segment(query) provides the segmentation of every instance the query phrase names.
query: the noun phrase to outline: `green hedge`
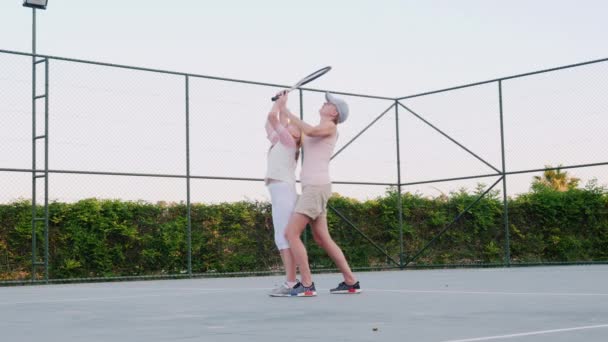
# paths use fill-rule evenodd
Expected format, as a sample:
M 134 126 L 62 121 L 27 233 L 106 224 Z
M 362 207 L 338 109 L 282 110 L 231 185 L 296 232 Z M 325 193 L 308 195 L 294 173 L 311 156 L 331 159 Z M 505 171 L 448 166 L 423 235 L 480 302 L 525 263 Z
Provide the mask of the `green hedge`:
M 86 199 L 75 203 L 50 203 L 50 277 L 56 279 L 69 278 L 177 274 L 187 272 L 187 209 L 185 204 L 130 202 L 114 200 Z M 513 262 L 608 261 L 608 194 L 605 189 L 592 184 L 584 189 L 572 189 L 562 192 L 542 188 L 508 200 L 511 238 L 511 257 Z M 274 245 L 269 203 L 244 201 L 232 203 L 191 205 L 193 272 L 234 272 L 279 270 L 280 259 Z M 328 218 L 331 234 L 344 251 L 351 265 L 355 267 L 373 267 L 391 264 L 385 254 L 398 261 L 401 249 L 396 190 L 389 189 L 385 196 L 362 202 L 334 194 L 329 205 L 338 210 L 382 250 L 380 251 L 361 234 L 330 210 Z M 480 201 L 427 249 L 415 262 L 426 264 L 503 263 L 505 244 L 502 197 L 494 190 Z M 472 193 L 463 190 L 435 198 L 408 193 L 402 194 L 404 255 L 406 259 L 416 253 L 482 193 L 482 186 Z M 28 278 L 31 267 L 31 203 L 26 200 L 0 205 L 0 280 Z M 308 232 L 307 240 L 311 265 L 318 269 L 335 267 L 332 262 L 314 243 L 312 236 Z M 38 227 L 39 248 L 43 245 L 43 228 Z M 44 215 L 40 207 L 38 215 Z

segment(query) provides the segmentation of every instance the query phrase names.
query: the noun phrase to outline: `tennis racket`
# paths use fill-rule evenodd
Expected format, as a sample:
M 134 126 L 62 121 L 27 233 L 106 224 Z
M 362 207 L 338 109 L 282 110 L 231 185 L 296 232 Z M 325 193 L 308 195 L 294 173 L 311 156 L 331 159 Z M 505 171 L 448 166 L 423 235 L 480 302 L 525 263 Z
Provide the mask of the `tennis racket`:
M 320 77 L 325 74 L 331 70 L 331 66 L 327 66 L 314 72 L 307 76 L 303 78 L 298 82 L 284 92 L 282 93 L 284 94 L 288 93 L 293 90 L 298 88 Z M 272 101 L 276 101 L 280 96 L 281 95 L 277 95 L 273 97 L 272 96 Z

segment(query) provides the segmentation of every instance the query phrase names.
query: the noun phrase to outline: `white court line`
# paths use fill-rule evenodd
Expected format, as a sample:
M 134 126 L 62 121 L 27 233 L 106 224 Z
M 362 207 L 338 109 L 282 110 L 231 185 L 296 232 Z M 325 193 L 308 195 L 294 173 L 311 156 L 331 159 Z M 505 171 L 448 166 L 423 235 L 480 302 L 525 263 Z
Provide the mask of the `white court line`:
M 157 297 L 184 296 L 190 296 L 198 294 L 208 294 L 242 292 L 242 288 L 234 288 L 230 289 L 224 288 L 193 288 L 181 287 L 179 288 L 164 288 L 161 293 L 128 295 L 122 296 L 96 297 L 67 298 L 34 300 L 11 302 L 0 302 L 0 307 L 4 306 L 26 304 L 47 304 L 58 303 L 81 302 L 101 302 L 131 299 Z M 395 290 L 381 289 L 373 289 L 364 288 L 363 292 L 413 293 L 441 294 L 460 295 L 497 295 L 542 296 L 568 296 L 591 297 L 597 296 L 602 297 L 608 297 L 607 293 L 552 293 L 530 292 L 502 292 L 480 291 L 455 291 L 433 290 L 411 290 L 399 289 Z M 265 291 L 270 289 L 266 287 L 260 288 L 248 288 L 248 290 Z M 319 287 L 317 291 L 322 291 L 327 290 Z M 188 293 L 176 292 L 185 290 L 189 291 Z
M 399 289 L 395 290 L 381 289 L 369 289 L 363 288 L 363 291 L 374 292 L 384 292 L 407 293 L 419 293 L 442 294 L 467 294 L 480 295 L 478 294 L 487 295 L 516 295 L 539 296 L 608 296 L 608 293 L 566 293 L 568 292 L 561 293 L 539 292 L 507 292 L 477 291 L 457 291 L 435 290 L 405 290 Z
M 11 302 L 0 302 L 0 306 L 16 305 L 23 304 L 44 304 L 78 302 L 102 302 L 129 299 L 157 297 L 182 296 L 189 296 L 199 294 L 225 293 L 242 292 L 243 288 L 234 288 L 230 289 L 224 288 L 195 288 L 182 287 L 178 288 L 164 288 L 161 293 L 128 295 L 122 296 L 96 297 L 68 298 L 34 300 Z M 608 293 L 553 293 L 531 292 L 503 292 L 481 291 L 456 291 L 434 290 L 413 290 L 399 289 L 395 290 L 383 289 L 374 289 L 364 288 L 363 292 L 413 293 L 441 294 L 462 295 L 491 295 L 548 296 L 568 296 L 591 297 L 597 296 L 602 297 L 608 297 Z M 265 291 L 270 290 L 266 286 L 259 288 L 248 288 L 248 290 Z M 176 292 L 185 290 L 189 291 L 188 293 Z M 133 288 L 125 288 L 121 290 L 133 290 Z M 324 289 L 318 287 L 318 291 L 323 291 Z
M 213 294 L 220 293 L 243 292 L 243 289 L 238 288 L 232 289 L 213 288 L 206 289 L 202 288 L 189 293 L 176 293 L 168 291 L 166 292 L 154 294 L 144 294 L 128 296 L 93 297 L 83 298 L 48 299 L 11 302 L 0 302 L 0 306 L 27 304 L 48 304 L 57 303 L 80 302 L 100 302 L 130 299 L 141 298 L 158 297 L 181 296 L 191 296 L 197 294 L 192 292 L 198 292 L 198 294 Z M 248 288 L 248 290 L 269 290 L 269 288 Z
M 511 338 L 528 336 L 548 334 L 573 331 L 592 329 L 603 328 L 608 328 L 608 324 L 601 325 L 597 325 L 568 328 L 549 330 L 535 331 L 531 332 L 492 336 L 472 338 L 466 339 L 452 340 L 440 341 L 443 342 L 466 342 L 483 341 L 503 339 L 507 339 Z

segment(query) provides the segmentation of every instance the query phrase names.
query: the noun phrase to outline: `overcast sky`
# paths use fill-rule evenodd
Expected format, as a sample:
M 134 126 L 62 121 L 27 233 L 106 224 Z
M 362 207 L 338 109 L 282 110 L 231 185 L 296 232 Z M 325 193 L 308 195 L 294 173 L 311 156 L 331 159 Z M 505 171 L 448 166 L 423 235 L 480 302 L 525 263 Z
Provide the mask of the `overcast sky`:
M 50 0 L 48 9 L 38 15 L 39 38 L 38 45 L 40 53 L 245 79 L 260 80 L 282 84 L 291 82 L 294 76 L 323 65 L 333 65 L 333 76 L 317 81 L 316 87 L 392 96 L 396 96 L 538 69 L 606 57 L 608 53 L 605 37 L 608 26 L 605 16 L 608 11 L 608 2 L 599 0 L 566 1 L 562 0 L 512 0 L 410 1 L 312 0 L 303 2 L 265 0 L 255 1 L 237 0 L 215 1 L 186 0 L 175 2 L 156 0 L 106 0 L 102 1 Z M 31 51 L 31 13 L 17 0 L 7 0 L 0 3 L 0 27 L 2 49 Z
M 310 86 L 323 89 L 395 97 L 546 68 L 608 57 L 608 47 L 606 43 L 608 1 L 521 0 L 501 1 L 484 0 L 366 1 L 353 0 L 265 1 L 228 0 L 216 1 L 185 0 L 181 1 L 106 0 L 102 1 L 50 0 L 47 11 L 38 11 L 38 52 L 43 54 L 241 79 L 284 84 L 322 66 L 331 65 L 334 70 Z M 607 122 L 598 123 L 599 113 L 605 110 L 606 66 L 547 81 L 547 85 L 574 83 L 578 95 L 571 102 L 555 107 L 528 104 L 527 92 L 517 90 L 533 88 L 549 104 L 571 92 L 570 85 L 547 97 L 542 79 L 536 84 L 505 83 L 505 101 L 510 100 L 508 111 L 538 115 L 537 121 L 567 107 L 559 116 L 564 121 L 541 136 L 536 128 L 517 129 L 535 123 L 512 120 L 506 140 L 520 145 L 507 146 L 512 155 L 527 152 L 527 147 L 538 146 L 537 141 L 553 140 L 580 122 L 585 122 L 561 148 L 550 142 L 520 165 L 511 157 L 511 165 L 524 168 L 541 167 L 546 164 L 606 162 L 605 139 L 598 130 Z M 500 142 L 493 139 L 491 157 L 484 154 L 485 138 L 476 142 L 472 137 L 491 126 L 494 131 L 497 127 L 497 117 L 486 123 L 477 112 L 497 109 L 496 88 L 483 88 L 450 100 L 433 110 L 442 99 L 410 104 L 422 115 L 427 114 L 446 131 L 479 148 L 492 164 L 500 167 L 500 156 L 495 154 Z M 3 0 L 0 4 L 0 49 L 31 52 L 31 10 L 22 7 L 20 0 Z M 359 103 L 354 100 L 353 108 L 360 118 L 351 120 L 341 136 L 341 144 L 345 143 L 391 103 Z M 260 160 L 248 177 L 263 177 L 265 147 L 262 132 L 238 131 L 238 135 L 258 144 L 251 148 L 255 157 L 247 164 Z M 372 147 L 386 131 L 395 134 L 388 121 L 357 148 L 363 152 L 349 156 L 355 161 L 380 149 Z M 15 89 L 9 82 L 28 79 L 27 68 L 19 70 L 4 62 L 0 75 L 6 89 Z M 402 149 L 412 152 L 412 159 L 405 168 L 422 172 L 414 180 L 424 179 L 423 161 L 415 159 L 416 154 L 430 155 L 427 150 L 407 144 Z M 62 106 L 61 95 L 75 94 L 87 86 L 75 80 L 80 73 L 70 72 L 71 88 L 58 89 L 55 106 Z M 75 115 L 66 110 L 55 110 L 54 129 L 64 120 L 72 125 L 71 132 L 86 131 L 86 122 L 79 128 L 74 116 L 61 118 L 58 114 Z M 32 182 L 20 176 L 3 174 L 10 199 L 20 192 L 11 184 Z M 15 166 L 6 165 L 17 159 L 8 152 L 0 156 L 1 168 L 28 168 L 25 162 Z M 592 88 L 591 107 L 575 114 L 584 116 L 573 119 L 571 108 L 579 108 Z M 16 106 L 6 115 L 4 137 L 10 136 L 11 118 L 18 116 Z M 222 94 L 222 100 L 230 104 L 228 97 L 247 98 L 253 92 L 241 90 L 237 93 Z M 54 142 L 72 146 L 82 143 L 77 135 L 71 139 L 67 136 Z M 479 123 L 466 125 L 471 131 L 449 127 L 462 120 Z M 352 164 L 343 164 L 344 177 L 353 180 Z M 539 158 L 556 149 L 567 158 Z M 451 165 L 430 163 L 427 170 L 450 169 Z M 262 118 L 266 102 L 252 105 Z M 608 178 L 607 169 L 598 168 L 593 175 Z M 183 110 L 178 103 L 163 109 L 169 112 Z M 32 139 L 26 130 L 24 136 L 12 137 L 12 141 Z M 462 109 L 457 114 L 445 113 L 452 105 Z M 382 149 L 386 154 L 386 160 L 394 157 L 394 150 Z M 322 100 L 312 95 L 310 109 Z M 396 172 L 396 167 L 386 165 L 386 175 Z M 209 175 L 202 162 L 197 174 Z M 441 147 L 428 142 L 423 145 L 435 151 Z M 124 124 L 123 119 L 108 117 L 116 124 Z M 201 85 L 199 99 L 208 94 Z M 5 92 L 4 103 L 15 97 Z M 180 170 L 163 169 L 158 172 L 176 173 Z M 574 145 L 578 147 L 570 151 L 558 149 Z M 474 172 L 488 173 L 484 165 Z M 70 169 L 67 162 L 54 167 Z M 530 175 L 526 175 L 520 183 L 529 183 Z M 432 176 L 449 178 L 449 172 Z M 258 194 L 264 193 L 264 188 L 256 185 Z M 87 168 L 85 162 L 72 168 Z M 256 117 L 247 127 L 259 123 Z M 381 186 L 370 193 L 382 193 Z M 201 128 L 210 123 L 201 119 Z M 107 150 L 107 144 L 94 147 Z M 92 97 L 83 102 L 91 106 Z M 13 127 L 27 127 L 24 122 Z M 436 144 L 446 143 L 439 137 Z M 222 142 L 222 148 L 233 151 Z M 363 174 L 378 174 L 373 170 Z M 54 160 L 62 160 L 56 153 Z

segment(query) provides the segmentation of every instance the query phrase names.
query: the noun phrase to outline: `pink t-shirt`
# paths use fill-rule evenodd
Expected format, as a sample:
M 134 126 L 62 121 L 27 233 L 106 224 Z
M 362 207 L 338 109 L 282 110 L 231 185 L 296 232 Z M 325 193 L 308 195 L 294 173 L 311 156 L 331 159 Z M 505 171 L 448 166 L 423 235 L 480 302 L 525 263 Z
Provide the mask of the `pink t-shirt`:
M 331 180 L 329 170 L 329 163 L 335 147 L 337 139 L 337 132 L 331 135 L 323 137 L 312 137 L 304 135 L 303 138 L 303 149 L 304 153 L 303 162 L 300 178 L 303 185 L 321 185 L 330 184 Z

